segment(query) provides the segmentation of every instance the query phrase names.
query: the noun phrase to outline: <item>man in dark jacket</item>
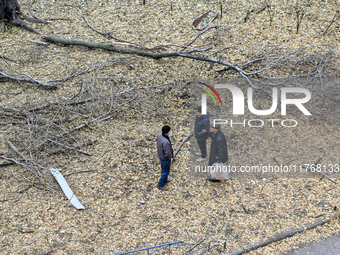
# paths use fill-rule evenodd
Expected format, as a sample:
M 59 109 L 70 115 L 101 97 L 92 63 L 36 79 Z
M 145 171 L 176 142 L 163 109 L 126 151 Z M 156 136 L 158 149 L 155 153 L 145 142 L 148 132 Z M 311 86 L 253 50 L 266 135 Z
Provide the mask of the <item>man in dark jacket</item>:
M 162 133 L 160 133 L 157 137 L 157 148 L 158 154 L 161 164 L 161 177 L 157 186 L 158 189 L 163 190 L 167 190 L 164 186 L 167 181 L 168 183 L 168 176 L 170 172 L 171 160 L 173 157 L 173 151 L 170 139 L 169 138 L 169 134 L 171 129 L 170 126 L 166 125 L 162 127 Z
M 206 115 L 202 115 L 202 110 L 201 106 L 197 108 L 196 107 L 196 111 L 195 130 L 194 128 L 195 133 L 195 137 L 199 146 L 200 150 L 200 152 L 196 153 L 195 154 L 202 157 L 199 158 L 195 160 L 199 162 L 206 160 L 207 149 L 206 148 L 206 141 L 209 137 L 208 133 L 203 133 L 202 130 L 204 130 L 208 132 L 210 131 L 210 124 L 209 115 L 208 111 Z
M 227 162 L 228 160 L 228 154 L 226 140 L 225 136 L 221 130 L 220 129 L 220 125 L 216 123 L 214 127 L 213 123 L 210 128 L 211 128 L 211 132 L 207 132 L 204 130 L 202 131 L 206 133 L 212 138 L 209 159 L 209 166 L 218 166 L 223 167 L 223 163 Z M 219 179 L 211 178 L 208 180 L 213 181 L 219 181 Z M 215 171 L 217 170 L 216 168 Z

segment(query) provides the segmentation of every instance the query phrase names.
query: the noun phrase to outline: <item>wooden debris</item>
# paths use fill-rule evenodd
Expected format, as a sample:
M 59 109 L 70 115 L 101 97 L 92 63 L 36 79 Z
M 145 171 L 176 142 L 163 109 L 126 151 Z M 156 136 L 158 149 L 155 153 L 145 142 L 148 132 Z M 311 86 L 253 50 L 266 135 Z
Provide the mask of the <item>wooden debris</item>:
M 194 134 L 193 132 L 192 134 L 191 134 L 184 139 L 183 140 L 177 149 L 174 153 L 173 158 L 175 158 L 178 153 L 181 149 L 181 148 L 185 142 L 189 140 Z

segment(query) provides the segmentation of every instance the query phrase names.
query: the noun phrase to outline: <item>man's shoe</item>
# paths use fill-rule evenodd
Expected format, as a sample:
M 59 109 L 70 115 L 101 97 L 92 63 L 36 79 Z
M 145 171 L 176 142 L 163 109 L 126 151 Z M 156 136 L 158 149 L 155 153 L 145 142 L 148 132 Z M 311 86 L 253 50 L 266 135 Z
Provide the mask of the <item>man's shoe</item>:
M 203 155 L 202 154 L 201 152 L 195 152 L 194 155 L 199 156 Z
M 206 158 L 203 158 L 201 157 L 195 160 L 198 162 L 201 162 L 206 160 Z
M 157 184 L 157 188 L 162 191 L 168 190 L 169 189 L 163 186 L 164 187 L 162 187 Z
M 213 178 L 209 178 L 209 181 L 214 182 L 218 182 L 221 181 Z
M 166 183 L 170 182 L 170 177 L 168 177 Z

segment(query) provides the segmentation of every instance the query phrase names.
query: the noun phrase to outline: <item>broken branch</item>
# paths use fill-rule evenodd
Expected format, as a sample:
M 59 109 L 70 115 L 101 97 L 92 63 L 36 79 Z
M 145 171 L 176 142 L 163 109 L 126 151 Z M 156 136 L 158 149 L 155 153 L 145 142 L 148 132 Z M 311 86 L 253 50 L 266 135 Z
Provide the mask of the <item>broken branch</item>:
M 175 152 L 173 156 L 174 159 L 178 153 L 181 149 L 181 148 L 185 142 L 191 138 L 194 134 L 193 133 L 191 134 L 184 139 L 183 140 L 176 151 Z

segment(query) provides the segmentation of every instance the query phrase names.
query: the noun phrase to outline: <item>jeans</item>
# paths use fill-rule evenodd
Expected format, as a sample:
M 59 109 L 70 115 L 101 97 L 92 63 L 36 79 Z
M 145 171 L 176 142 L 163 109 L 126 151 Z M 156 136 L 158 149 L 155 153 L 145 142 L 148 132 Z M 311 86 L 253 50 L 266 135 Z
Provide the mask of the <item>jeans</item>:
M 198 141 L 197 139 L 197 142 L 198 144 L 202 155 L 201 156 L 202 158 L 206 158 L 207 154 L 206 144 L 206 140 L 202 141 Z
M 159 181 L 158 185 L 162 187 L 164 186 L 168 179 L 168 174 L 169 176 L 170 170 L 171 160 L 160 160 L 161 164 L 162 171 L 161 172 L 161 177 Z

